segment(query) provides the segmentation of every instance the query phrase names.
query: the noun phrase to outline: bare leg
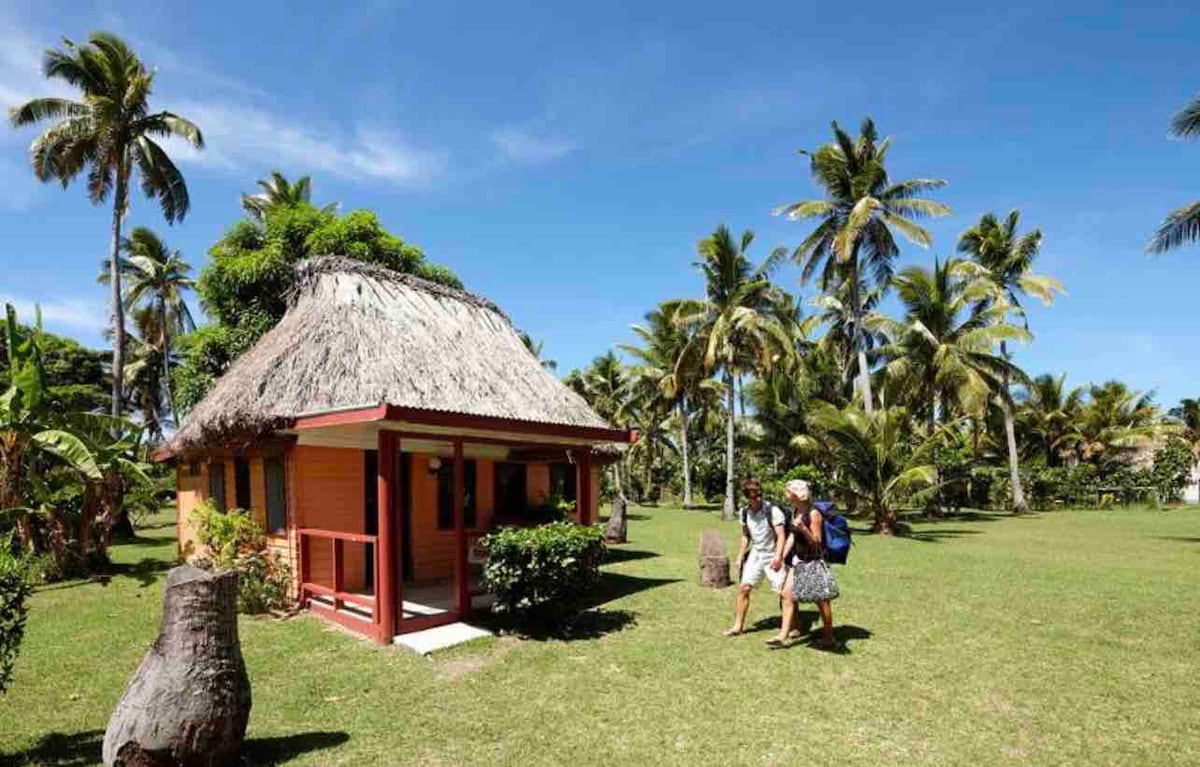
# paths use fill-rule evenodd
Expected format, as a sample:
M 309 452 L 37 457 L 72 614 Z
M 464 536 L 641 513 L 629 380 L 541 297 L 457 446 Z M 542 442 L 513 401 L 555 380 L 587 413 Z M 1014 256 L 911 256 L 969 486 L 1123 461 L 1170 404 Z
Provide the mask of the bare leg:
M 794 617 L 797 611 L 796 605 L 792 597 L 793 577 L 790 571 L 784 582 L 780 596 L 781 604 L 781 627 L 778 635 L 769 641 L 773 644 L 782 644 L 787 642 L 792 629 Z
M 740 585 L 736 602 L 734 626 L 724 632 L 724 636 L 733 636 L 742 633 L 745 629 L 745 622 L 749 608 L 750 598 L 751 586 L 747 584 Z
M 818 608 L 821 616 L 823 626 L 822 635 L 822 645 L 826 647 L 833 647 L 835 643 L 833 632 L 833 622 L 831 605 L 830 601 L 826 600 L 817 603 Z

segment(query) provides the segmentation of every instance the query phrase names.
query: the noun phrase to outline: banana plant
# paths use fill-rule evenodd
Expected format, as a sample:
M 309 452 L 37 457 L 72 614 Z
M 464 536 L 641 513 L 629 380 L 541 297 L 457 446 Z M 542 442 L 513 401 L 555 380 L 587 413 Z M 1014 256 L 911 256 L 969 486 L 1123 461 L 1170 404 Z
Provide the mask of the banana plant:
M 41 312 L 37 309 L 35 327 L 31 330 L 19 327 L 15 309 L 10 303 L 6 307 L 5 339 L 10 363 L 10 382 L 0 398 L 0 513 L 17 518 L 22 545 L 32 547 L 31 517 L 35 506 L 29 492 L 32 467 L 44 461 L 60 461 L 78 472 L 86 479 L 99 479 L 102 475 L 94 454 L 86 443 L 73 431 L 60 425 L 48 403 L 43 354 Z

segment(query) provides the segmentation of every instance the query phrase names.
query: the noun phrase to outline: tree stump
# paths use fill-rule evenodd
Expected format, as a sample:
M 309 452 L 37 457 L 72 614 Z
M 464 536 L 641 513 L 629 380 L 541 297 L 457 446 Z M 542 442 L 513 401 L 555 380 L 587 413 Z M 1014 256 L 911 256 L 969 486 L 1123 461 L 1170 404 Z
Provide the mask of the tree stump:
M 214 573 L 186 565 L 172 569 L 166 578 L 162 628 L 113 713 L 104 736 L 102 756 L 105 765 L 129 767 L 217 767 L 237 764 L 251 709 L 251 688 L 240 649 L 237 625 L 238 576 L 235 570 Z
M 627 502 L 620 494 L 613 496 L 611 514 L 605 529 L 605 540 L 610 543 L 627 543 Z
M 704 587 L 717 588 L 722 588 L 730 585 L 730 562 L 726 552 L 724 540 L 718 531 L 710 529 L 702 532 L 700 543 L 699 559 L 700 575 L 700 585 Z

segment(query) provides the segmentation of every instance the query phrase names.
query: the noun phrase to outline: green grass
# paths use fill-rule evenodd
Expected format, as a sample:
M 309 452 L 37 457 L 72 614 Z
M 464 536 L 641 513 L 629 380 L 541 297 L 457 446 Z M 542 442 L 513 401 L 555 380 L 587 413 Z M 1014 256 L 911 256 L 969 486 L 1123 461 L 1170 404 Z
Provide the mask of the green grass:
M 240 631 L 254 691 L 248 750 L 252 763 L 337 764 L 798 764 L 1200 764 L 1200 589 L 1200 510 L 1059 512 L 1019 519 L 989 516 L 915 524 L 913 538 L 888 540 L 859 535 L 849 566 L 837 569 L 843 596 L 833 607 L 847 651 L 839 656 L 802 646 L 776 652 L 763 648 L 768 629 L 729 641 L 717 635 L 730 622 L 733 591 L 703 591 L 695 584 L 698 537 L 704 527 L 721 525 L 711 512 L 637 509 L 619 559 L 606 567 L 608 602 L 590 637 L 571 641 L 484 640 L 429 659 L 369 645 L 307 617 L 286 621 L 243 619 Z M 0 702 L 0 764 L 88 764 L 97 760 L 106 719 L 157 628 L 163 575 L 174 550 L 164 519 L 137 544 L 115 549 L 123 571 L 106 583 L 78 582 L 44 588 L 36 594 L 13 688 Z M 774 617 L 774 599 L 761 590 L 752 604 L 751 622 Z M 732 544 L 737 525 L 723 525 Z

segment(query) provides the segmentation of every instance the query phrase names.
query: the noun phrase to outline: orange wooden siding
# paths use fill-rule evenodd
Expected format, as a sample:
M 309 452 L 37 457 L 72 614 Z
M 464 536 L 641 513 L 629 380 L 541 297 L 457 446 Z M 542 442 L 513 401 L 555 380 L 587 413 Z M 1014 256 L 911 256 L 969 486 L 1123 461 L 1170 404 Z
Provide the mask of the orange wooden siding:
M 412 510 L 411 547 L 413 566 L 413 580 L 424 581 L 448 578 L 454 576 L 454 562 L 456 550 L 454 529 L 438 529 L 437 476 L 428 471 L 430 454 L 404 454 L 404 460 L 411 460 L 411 485 L 409 498 Z M 489 459 L 475 459 L 476 467 L 476 526 L 468 529 L 468 533 L 485 531 L 491 528 L 494 517 L 494 462 Z
M 194 510 L 203 500 L 207 492 L 207 466 L 202 463 L 196 476 L 189 476 L 191 464 L 181 464 L 176 467 L 178 551 L 181 561 L 190 561 L 201 554 L 201 549 L 191 517 Z
M 363 450 L 306 446 L 296 446 L 293 450 L 288 483 L 294 490 L 288 500 L 294 499 L 294 515 L 300 528 L 315 528 L 334 531 L 360 533 L 365 532 L 364 476 L 365 464 Z M 310 582 L 333 587 L 331 542 L 324 539 L 308 539 Z M 364 563 L 365 545 L 346 542 L 344 546 L 343 574 L 345 591 L 363 592 L 365 581 Z

